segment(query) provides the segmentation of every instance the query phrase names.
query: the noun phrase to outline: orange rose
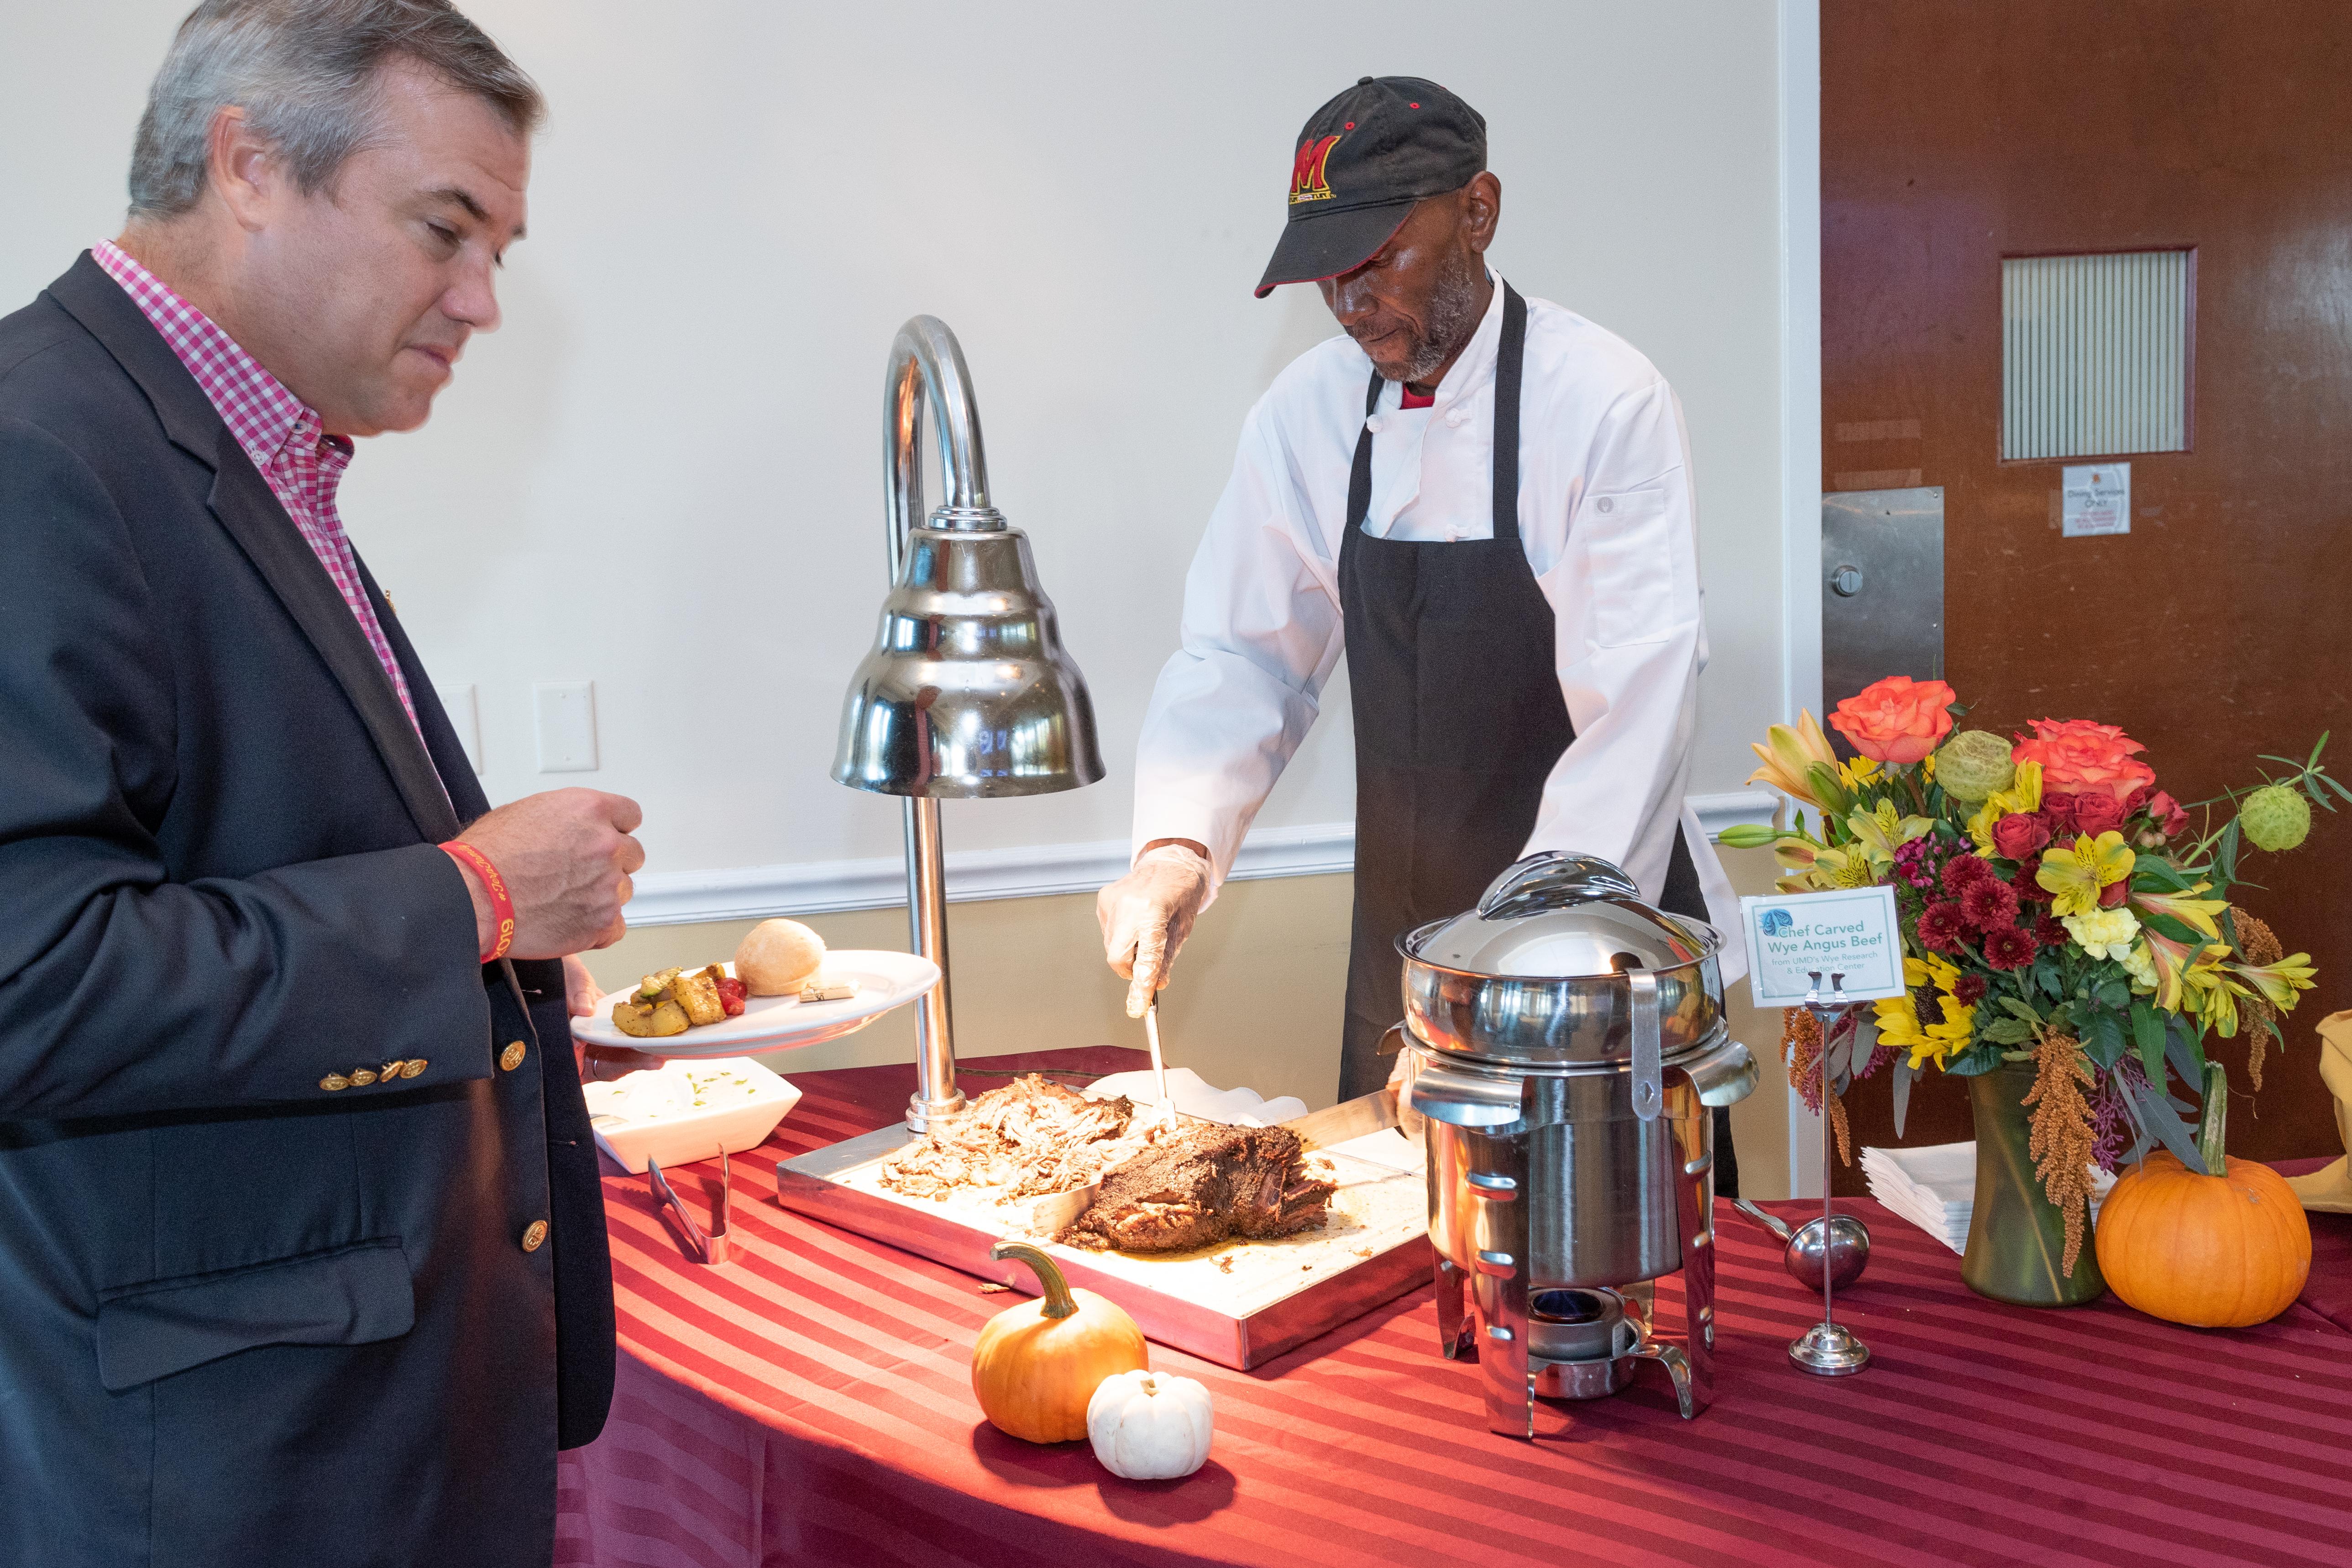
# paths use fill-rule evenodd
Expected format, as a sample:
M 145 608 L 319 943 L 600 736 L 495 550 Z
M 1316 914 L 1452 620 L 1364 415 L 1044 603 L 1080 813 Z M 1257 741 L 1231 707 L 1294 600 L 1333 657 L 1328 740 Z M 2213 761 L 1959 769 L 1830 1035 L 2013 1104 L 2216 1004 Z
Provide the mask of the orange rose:
M 1951 731 L 1954 723 L 1947 708 L 1957 700 L 1956 691 L 1942 680 L 1916 681 L 1899 676 L 1878 680 L 1853 697 L 1839 702 L 1828 721 L 1861 755 L 1888 763 L 1916 763 L 1929 755 Z
M 2015 762 L 2041 763 L 2043 798 L 2104 796 L 2127 814 L 2130 796 L 2154 784 L 2154 770 L 2134 757 L 2146 748 L 2125 734 L 2118 727 L 2084 721 L 2044 720 L 2032 721 L 2034 738 L 2019 737 L 2011 753 Z M 2100 821 L 2106 821 L 2105 808 L 2095 808 Z

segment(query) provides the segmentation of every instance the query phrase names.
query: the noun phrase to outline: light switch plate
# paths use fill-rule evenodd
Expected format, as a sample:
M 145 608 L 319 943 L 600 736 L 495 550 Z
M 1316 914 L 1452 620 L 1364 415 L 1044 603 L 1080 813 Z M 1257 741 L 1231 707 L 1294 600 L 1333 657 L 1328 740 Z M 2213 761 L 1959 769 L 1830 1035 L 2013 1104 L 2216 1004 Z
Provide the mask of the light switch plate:
M 599 768 L 593 681 L 536 682 L 533 687 L 538 766 L 541 773 L 591 772 Z
M 468 762 L 478 775 L 485 773 L 477 689 L 473 684 L 436 686 L 436 690 L 444 710 L 459 740 Z

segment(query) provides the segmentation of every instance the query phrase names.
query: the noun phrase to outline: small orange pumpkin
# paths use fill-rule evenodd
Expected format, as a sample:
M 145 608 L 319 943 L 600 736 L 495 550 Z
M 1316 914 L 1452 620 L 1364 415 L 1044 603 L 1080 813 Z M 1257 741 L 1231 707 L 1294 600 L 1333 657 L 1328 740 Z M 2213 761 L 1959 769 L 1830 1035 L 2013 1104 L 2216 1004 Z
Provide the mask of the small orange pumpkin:
M 985 1417 L 1009 1435 L 1030 1442 L 1048 1443 L 1087 1438 L 1088 1404 L 1102 1380 L 1115 1373 L 1149 1369 L 1147 1344 L 1135 1321 L 1119 1307 L 1089 1290 L 1071 1289 L 1052 1258 L 1033 1245 L 1004 1241 L 992 1248 L 992 1258 L 1015 1258 L 1036 1272 L 1043 1298 L 1009 1308 L 982 1326 L 975 1346 L 971 1373 L 974 1391 Z
M 2259 1162 L 2226 1157 L 2222 1152 L 2226 1080 L 2218 1064 L 2209 1064 L 2200 1152 L 2208 1168 L 2226 1174 L 2197 1174 L 2169 1152 L 2158 1151 L 2117 1181 L 2099 1209 L 2095 1231 L 2097 1263 L 2108 1284 L 2126 1304 L 2158 1319 L 2197 1327 L 2244 1327 L 2269 1321 L 2295 1301 L 2308 1276 L 2312 1255 L 2311 1228 L 2299 1201 L 2280 1173 Z

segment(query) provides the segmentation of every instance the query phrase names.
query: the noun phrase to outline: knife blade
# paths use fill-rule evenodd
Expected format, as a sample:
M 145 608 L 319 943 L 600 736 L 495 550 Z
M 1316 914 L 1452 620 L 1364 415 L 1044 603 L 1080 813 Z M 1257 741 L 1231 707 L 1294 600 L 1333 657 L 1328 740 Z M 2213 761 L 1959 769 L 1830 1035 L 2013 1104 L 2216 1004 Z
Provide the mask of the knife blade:
M 1399 1125 L 1398 1087 L 1391 1085 L 1317 1112 L 1278 1124 L 1309 1146 L 1327 1147 Z

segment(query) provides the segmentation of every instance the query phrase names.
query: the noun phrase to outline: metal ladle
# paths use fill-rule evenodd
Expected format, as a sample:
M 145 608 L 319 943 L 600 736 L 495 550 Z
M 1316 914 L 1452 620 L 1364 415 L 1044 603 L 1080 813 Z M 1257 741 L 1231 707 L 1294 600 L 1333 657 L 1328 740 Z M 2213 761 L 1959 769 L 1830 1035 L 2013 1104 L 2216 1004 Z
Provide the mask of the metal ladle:
M 1814 1218 L 1793 1229 L 1784 1221 L 1744 1198 L 1732 1200 L 1735 1210 L 1769 1232 L 1784 1243 L 1783 1264 L 1788 1274 L 1817 1293 L 1822 1291 L 1822 1220 Z M 1872 1243 L 1866 1225 L 1853 1215 L 1837 1215 L 1830 1229 L 1829 1260 L 1831 1286 L 1842 1291 L 1864 1273 Z

